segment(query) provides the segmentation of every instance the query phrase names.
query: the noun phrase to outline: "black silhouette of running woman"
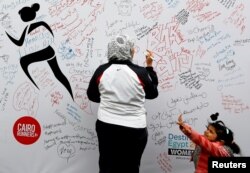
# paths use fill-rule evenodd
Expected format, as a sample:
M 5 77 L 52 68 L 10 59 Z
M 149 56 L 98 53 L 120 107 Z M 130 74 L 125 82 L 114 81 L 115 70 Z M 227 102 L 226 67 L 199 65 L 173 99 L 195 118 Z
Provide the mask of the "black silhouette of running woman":
M 47 60 L 48 63 L 55 76 L 66 88 L 70 94 L 73 100 L 75 100 L 74 99 L 70 84 L 66 77 L 65 76 L 61 71 L 58 65 L 56 58 L 55 52 L 51 46 L 49 44 L 49 46 L 43 49 L 38 51 L 21 57 L 20 59 L 20 63 L 23 70 L 27 76 L 35 86 L 39 89 L 39 88 L 34 81 L 30 75 L 28 70 L 28 66 L 32 63 Z M 51 29 L 48 24 L 42 21 L 34 23 L 33 23 L 25 27 L 20 39 L 18 40 L 17 40 L 12 37 L 6 32 L 7 35 L 12 42 L 18 46 L 22 46 L 24 42 L 26 34 L 28 34 L 38 27 L 40 26 L 44 26 L 52 35 L 54 38 L 54 35 Z M 23 7 L 19 12 L 19 14 L 21 18 L 24 22 L 28 22 L 33 20 L 36 16 L 36 12 L 40 9 L 40 6 L 37 2 L 30 7 Z

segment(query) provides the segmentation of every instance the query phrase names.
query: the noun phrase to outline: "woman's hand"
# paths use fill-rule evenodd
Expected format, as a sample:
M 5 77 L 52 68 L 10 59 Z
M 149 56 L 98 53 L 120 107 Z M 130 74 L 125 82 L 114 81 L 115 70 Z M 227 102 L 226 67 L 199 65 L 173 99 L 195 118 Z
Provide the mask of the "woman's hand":
M 153 53 L 151 51 L 147 50 L 146 55 L 146 61 L 147 67 L 152 67 L 153 59 Z

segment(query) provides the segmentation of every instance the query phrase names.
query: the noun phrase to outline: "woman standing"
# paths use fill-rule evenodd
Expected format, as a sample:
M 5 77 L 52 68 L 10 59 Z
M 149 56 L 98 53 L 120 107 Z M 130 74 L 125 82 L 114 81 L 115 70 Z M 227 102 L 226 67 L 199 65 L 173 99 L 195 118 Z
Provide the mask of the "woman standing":
M 98 111 L 98 116 L 96 124 L 96 129 L 99 145 L 99 154 L 100 152 L 99 163 L 100 173 L 139 173 L 140 161 L 147 142 L 148 134 L 146 126 L 146 110 L 144 106 L 145 99 L 155 99 L 158 95 L 158 91 L 157 87 L 158 83 L 158 79 L 152 65 L 153 61 L 151 51 L 146 56 L 146 60 L 147 68 L 132 64 L 132 59 L 134 55 L 134 43 L 128 39 L 128 36 L 120 35 L 111 40 L 108 44 L 108 63 L 99 66 L 96 70 L 90 81 L 87 93 L 89 99 L 94 102 L 100 103 Z

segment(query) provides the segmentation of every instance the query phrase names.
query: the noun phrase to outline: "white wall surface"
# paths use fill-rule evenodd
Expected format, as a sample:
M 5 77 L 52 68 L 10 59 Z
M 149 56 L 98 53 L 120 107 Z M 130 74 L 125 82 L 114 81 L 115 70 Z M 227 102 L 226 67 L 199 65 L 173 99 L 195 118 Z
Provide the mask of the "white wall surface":
M 194 172 L 193 163 L 189 161 L 191 152 L 194 146 L 179 130 L 175 123 L 179 114 L 183 113 L 185 121 L 202 134 L 210 115 L 216 112 L 220 113 L 219 119 L 223 120 L 235 133 L 235 140 L 241 148 L 243 156 L 250 156 L 249 142 L 250 100 L 249 92 L 250 84 L 250 21 L 249 17 L 250 1 L 242 0 L 141 0 L 134 1 L 130 0 L 48 0 L 38 1 L 40 7 L 35 19 L 31 22 L 23 22 L 17 12 L 23 7 L 32 5 L 37 2 L 33 0 L 0 0 L 0 150 L 0 173 L 98 173 L 98 143 L 95 130 L 96 115 L 98 104 L 93 103 L 88 100 L 86 94 L 88 83 L 95 69 L 101 64 L 107 61 L 106 56 L 106 47 L 109 39 L 119 33 L 125 33 L 135 40 L 137 50 L 134 59 L 134 63 L 145 66 L 145 57 L 143 53 L 146 49 L 152 50 L 155 55 L 154 67 L 159 77 L 159 98 L 146 102 L 149 137 L 148 143 L 142 159 L 141 173 L 169 173 Z M 54 48 L 59 67 L 70 83 L 74 97 L 73 101 L 68 91 L 55 76 L 47 61 L 40 61 L 29 65 L 28 70 L 38 88 L 29 79 L 24 72 L 20 64 L 22 57 L 32 52 L 38 51 L 45 45 L 50 45 Z M 17 46 L 7 37 L 6 32 L 18 40 L 27 24 L 45 21 L 53 31 L 54 37 L 42 26 L 26 36 L 23 46 Z M 28 137 L 22 135 L 28 133 L 32 135 Z

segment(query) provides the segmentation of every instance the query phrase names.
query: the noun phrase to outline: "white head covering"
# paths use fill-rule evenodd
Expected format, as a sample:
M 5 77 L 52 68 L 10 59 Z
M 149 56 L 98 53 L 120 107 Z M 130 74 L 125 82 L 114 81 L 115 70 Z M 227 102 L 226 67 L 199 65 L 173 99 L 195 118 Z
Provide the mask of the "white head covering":
M 108 43 L 108 61 L 115 59 L 120 60 L 132 60 L 132 55 L 131 50 L 134 46 L 134 44 L 130 39 L 129 41 L 129 37 L 125 35 L 119 35 L 115 37 Z

